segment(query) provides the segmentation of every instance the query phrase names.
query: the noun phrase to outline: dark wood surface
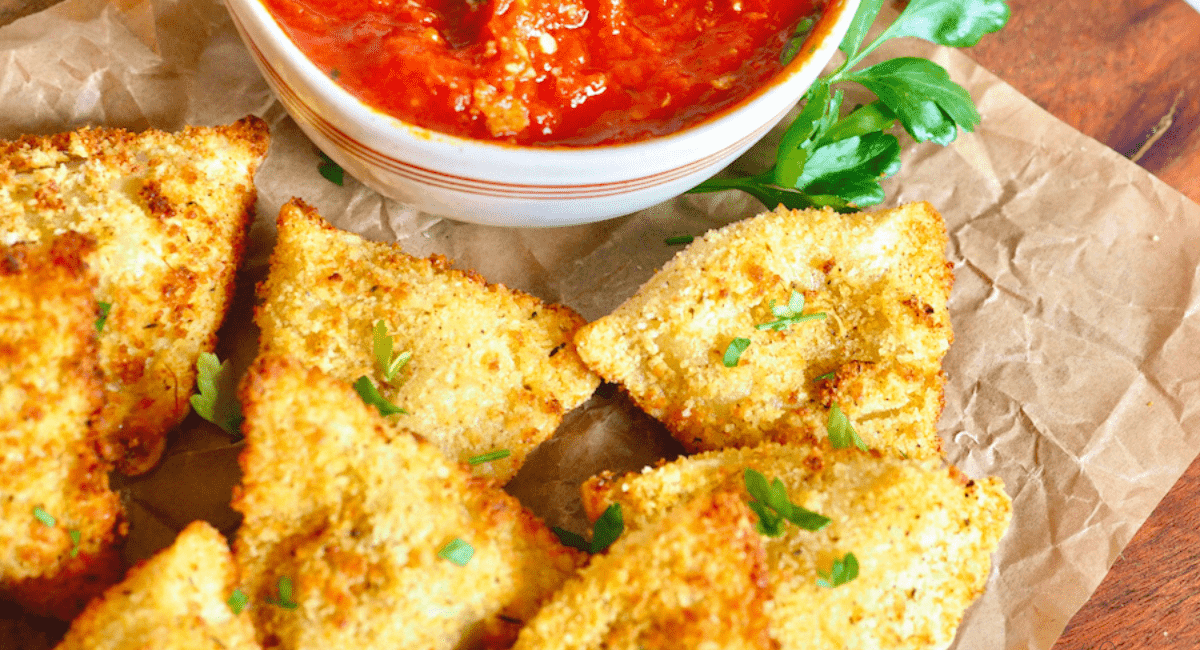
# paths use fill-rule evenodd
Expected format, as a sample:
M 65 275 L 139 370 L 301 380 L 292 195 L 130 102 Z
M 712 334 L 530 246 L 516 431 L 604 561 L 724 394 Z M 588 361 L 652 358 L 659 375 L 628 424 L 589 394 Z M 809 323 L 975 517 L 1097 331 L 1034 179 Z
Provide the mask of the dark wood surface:
M 1009 0 L 1014 14 L 1007 28 L 968 51 L 970 56 L 1060 119 L 1132 159 L 1193 200 L 1200 203 L 1200 13 L 1181 0 Z M 1135 536 L 1086 605 L 1074 617 L 1053 650 L 1200 649 L 1200 461 L 1195 461 Z
M 1009 0 L 1014 14 L 1008 27 L 967 51 L 970 56 L 1060 119 L 1132 159 L 1192 199 L 1200 203 L 1200 14 L 1181 0 Z M 1074 617 L 1053 650 L 1200 649 L 1200 464 L 1197 460 L 1174 487 L 1119 558 L 1088 604 Z M 0 0 L 0 24 L 51 4 L 57 0 Z

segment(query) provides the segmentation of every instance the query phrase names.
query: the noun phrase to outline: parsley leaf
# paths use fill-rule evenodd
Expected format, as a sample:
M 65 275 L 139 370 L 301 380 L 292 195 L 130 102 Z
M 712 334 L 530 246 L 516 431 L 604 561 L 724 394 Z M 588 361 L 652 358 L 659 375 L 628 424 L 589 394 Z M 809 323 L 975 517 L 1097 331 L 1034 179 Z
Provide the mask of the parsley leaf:
M 735 338 L 728 345 L 723 355 L 723 366 L 732 368 L 738 365 L 741 356 L 749 346 L 751 342 L 749 338 Z
M 858 576 L 859 568 L 858 561 L 853 553 L 848 553 L 841 559 L 835 559 L 832 564 L 831 570 L 827 572 L 817 571 L 821 577 L 817 580 L 817 585 L 826 588 L 833 588 L 847 583 L 853 580 Z
M 831 522 L 829 518 L 796 505 L 791 502 L 787 494 L 786 488 L 778 477 L 769 483 L 763 474 L 751 468 L 745 468 L 744 473 L 744 480 L 747 490 L 753 498 L 748 505 L 760 517 L 756 528 L 759 533 L 776 538 L 783 533 L 783 522 L 788 521 L 808 531 L 819 531 Z
M 412 356 L 411 352 L 405 351 L 398 354 L 393 354 L 394 340 L 388 333 L 387 327 L 382 319 L 375 323 L 373 331 L 373 351 L 386 383 L 391 383 L 399 371 L 408 363 Z
M 409 414 L 406 410 L 392 403 L 381 395 L 373 382 L 367 376 L 360 376 L 353 384 L 354 388 L 364 402 L 369 405 L 376 407 L 381 416 L 388 416 L 394 414 Z
M 339 186 L 344 186 L 344 171 L 342 167 L 322 151 L 317 151 L 321 161 L 318 165 L 318 172 L 325 178 L 331 182 Z
M 34 517 L 45 526 L 50 527 L 54 527 L 57 523 L 55 518 L 44 509 L 40 507 L 34 507 L 32 511 Z
M 694 240 L 694 236 L 690 235 L 681 235 L 677 236 L 666 237 L 664 241 L 667 245 L 685 245 L 690 243 Z
M 506 458 L 511 455 L 511 451 L 507 449 L 500 449 L 471 457 L 467 461 L 469 465 L 473 466 L 492 461 Z
M 467 542 L 459 538 L 455 538 L 438 550 L 438 556 L 459 566 L 465 566 L 473 556 L 474 552 L 474 548 Z
M 249 598 L 247 594 L 239 588 L 236 588 L 229 597 L 226 602 L 233 614 L 237 615 L 241 613 L 249 602 Z
M 602 552 L 618 539 L 623 532 L 624 527 L 620 504 L 613 503 L 609 506 L 593 525 L 592 539 L 590 543 L 582 536 L 557 526 L 552 529 L 563 544 L 593 554 Z
M 197 393 L 190 396 L 190 403 L 197 414 L 234 436 L 240 436 L 240 426 L 244 419 L 236 395 L 236 383 L 229 365 L 229 361 L 220 362 L 214 353 L 201 353 L 197 360 Z
M 293 584 L 291 578 L 287 576 L 282 576 L 277 580 L 276 587 L 278 597 L 269 597 L 265 599 L 267 603 L 286 609 L 293 610 L 298 608 L 299 604 L 293 600 Z
M 775 331 L 782 331 L 795 324 L 813 320 L 826 320 L 826 313 L 817 313 L 802 315 L 805 303 L 803 294 L 794 290 L 790 294 L 787 306 L 776 306 L 774 299 L 770 303 L 770 309 L 776 320 L 756 325 L 756 329 L 761 330 L 769 329 Z
M 102 332 L 112 307 L 112 303 L 104 302 L 99 302 L 99 315 L 95 321 L 95 327 L 98 332 Z
M 70 557 L 74 558 L 77 557 L 80 551 L 80 543 L 83 535 L 79 529 L 68 529 L 68 535 L 72 542 L 72 547 L 70 551 Z
M 803 106 L 777 146 L 775 166 L 764 173 L 748 177 L 708 179 L 688 192 L 699 193 L 736 189 L 747 192 L 769 207 L 780 205 L 793 209 L 827 206 L 844 212 L 880 203 L 886 198 L 879 180 L 895 175 L 901 167 L 899 140 L 888 132 L 898 120 L 914 139 L 946 145 L 954 140 L 960 127 L 971 132 L 981 119 L 967 91 L 950 79 L 945 69 L 929 60 L 910 57 L 897 58 L 855 72 L 854 68 L 885 41 L 902 36 L 915 37 L 952 47 L 974 46 L 983 35 L 1001 29 L 1011 14 L 1005 0 L 912 0 L 894 22 L 874 41 L 863 47 L 864 41 L 883 4 L 883 0 L 863 0 L 839 48 L 847 57 L 840 67 L 815 81 L 802 99 Z M 840 117 L 843 91 L 833 89 L 835 83 L 857 82 L 876 94 L 878 100 Z M 781 59 L 788 59 L 798 51 L 795 37 L 786 44 Z
M 840 449 L 855 446 L 864 451 L 868 451 L 868 447 L 854 429 L 847 417 L 836 402 L 831 407 L 827 421 L 827 432 L 831 446 Z

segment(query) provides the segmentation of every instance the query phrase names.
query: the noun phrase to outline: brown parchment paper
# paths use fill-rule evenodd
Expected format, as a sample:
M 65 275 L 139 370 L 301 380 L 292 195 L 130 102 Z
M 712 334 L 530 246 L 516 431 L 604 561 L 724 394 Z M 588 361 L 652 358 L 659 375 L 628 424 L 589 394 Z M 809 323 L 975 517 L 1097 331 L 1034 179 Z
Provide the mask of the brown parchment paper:
M 1014 521 L 998 552 L 986 595 L 967 613 L 954 649 L 1043 649 L 1049 647 L 1153 508 L 1200 450 L 1200 288 L 1200 207 L 1107 148 L 1066 126 L 959 53 L 920 42 L 891 45 L 880 56 L 913 55 L 934 58 L 973 94 L 984 120 L 948 148 L 906 144 L 903 170 L 886 184 L 890 205 L 910 200 L 930 200 L 946 217 L 956 281 L 950 308 L 957 338 L 944 364 L 950 379 L 941 426 L 950 460 L 971 476 L 1000 475 L 1014 501 Z M 221 335 L 218 352 L 242 370 L 254 356 L 256 331 L 250 322 L 253 283 L 263 277 L 280 205 L 300 195 L 336 225 L 378 240 L 397 240 L 412 254 L 442 253 L 491 280 L 569 305 L 593 320 L 619 304 L 677 250 L 662 243 L 669 235 L 696 234 L 754 214 L 763 207 L 741 194 L 685 196 L 630 216 L 590 225 L 547 230 L 480 227 L 434 217 L 381 197 L 350 179 L 340 188 L 319 176 L 316 151 L 274 99 L 239 41 L 222 4 L 213 0 L 70 0 L 0 28 L 0 139 L 98 124 L 138 129 L 226 123 L 253 112 L 272 124 L 272 150 L 258 176 L 259 212 L 234 311 Z M 570 415 L 554 438 L 539 449 L 508 489 L 554 524 L 582 529 L 575 491 L 580 481 L 600 468 L 634 468 L 679 450 L 656 423 L 634 409 L 609 386 Z M 126 558 L 142 558 L 164 545 L 191 519 L 204 518 L 231 534 L 239 522 L 227 503 L 237 476 L 237 444 L 193 416 L 175 436 L 163 465 L 145 477 L 117 480 L 129 507 L 131 526 Z M 734 165 L 752 170 L 770 161 L 778 130 Z

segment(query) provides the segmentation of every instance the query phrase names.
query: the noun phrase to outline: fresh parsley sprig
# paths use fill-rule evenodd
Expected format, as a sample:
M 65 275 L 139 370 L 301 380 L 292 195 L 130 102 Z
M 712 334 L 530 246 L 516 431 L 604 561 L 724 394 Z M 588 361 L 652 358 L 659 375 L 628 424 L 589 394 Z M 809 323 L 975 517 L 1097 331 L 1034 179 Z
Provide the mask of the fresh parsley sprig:
M 830 571 L 817 571 L 820 576 L 817 581 L 818 586 L 826 588 L 833 588 L 847 583 L 855 579 L 860 571 L 856 556 L 852 553 L 847 553 L 844 557 L 833 561 Z
M 623 532 L 624 527 L 620 504 L 613 503 L 609 506 L 593 525 L 593 532 L 592 539 L 589 543 L 583 536 L 559 527 L 553 527 L 553 531 L 560 539 L 563 544 L 594 554 L 602 552 L 618 539 Z
M 793 290 L 790 295 L 787 305 L 777 306 L 775 300 L 771 300 L 769 304 L 770 312 L 777 318 L 772 321 L 756 325 L 756 329 L 763 330 L 783 331 L 792 325 L 813 320 L 823 320 L 827 317 L 825 313 L 821 312 L 804 315 L 805 300 L 803 294 L 797 291 Z
M 236 394 L 236 381 L 228 361 L 221 362 L 214 353 L 200 353 L 197 362 L 197 393 L 190 396 L 190 403 L 197 414 L 232 435 L 240 437 L 240 426 L 244 419 Z
M 898 122 L 917 141 L 947 145 L 955 139 L 959 128 L 972 132 L 981 119 L 967 90 L 950 79 L 945 69 L 926 59 L 904 56 L 860 69 L 854 68 L 885 41 L 900 37 L 916 37 L 953 48 L 975 45 L 983 35 L 997 31 L 1005 25 L 1011 12 L 1005 0 L 913 0 L 891 25 L 876 39 L 864 47 L 862 43 L 884 0 L 863 0 L 839 48 L 847 58 L 836 70 L 814 82 L 802 99 L 804 106 L 779 143 L 774 167 L 754 176 L 710 179 L 690 190 L 693 194 L 735 189 L 747 192 L 770 208 L 780 204 L 792 209 L 826 206 L 845 211 L 882 203 L 885 195 L 879 181 L 895 174 L 901 167 L 899 139 L 887 132 Z M 834 84 L 856 82 L 874 93 L 878 100 L 841 115 L 843 91 L 833 89 Z
M 396 405 L 384 398 L 370 378 L 364 375 L 359 377 L 353 384 L 353 387 L 366 404 L 376 407 L 381 416 L 387 416 L 395 414 L 408 414 L 408 411 L 403 408 Z
M 293 610 L 299 608 L 299 603 L 293 600 L 293 583 L 291 578 L 285 575 L 278 578 L 276 585 L 276 589 L 277 597 L 268 597 L 264 599 L 266 603 L 285 609 Z
M 838 449 L 847 448 L 853 445 L 863 451 L 869 451 L 868 447 L 856 431 L 838 404 L 834 402 L 831 407 L 827 420 L 827 432 L 831 446 Z
M 398 373 L 411 359 L 413 354 L 409 351 L 405 351 L 398 354 L 394 353 L 394 340 L 388 333 L 387 325 L 381 319 L 375 322 L 373 330 L 373 351 L 386 383 L 392 383 Z
M 498 449 L 468 458 L 468 464 L 473 466 L 501 459 L 508 458 L 511 454 L 511 450 L 507 449 Z
M 475 551 L 472 545 L 460 538 L 455 537 L 438 551 L 439 557 L 459 566 L 465 566 L 473 556 Z
M 748 506 L 760 517 L 756 528 L 760 534 L 775 537 L 782 535 L 784 531 L 783 522 L 788 521 L 801 528 L 813 532 L 821 530 L 831 522 L 829 518 L 796 505 L 791 502 L 787 494 L 786 488 L 778 477 L 769 483 L 763 474 L 751 468 L 745 468 L 744 473 L 745 485 L 752 498 Z

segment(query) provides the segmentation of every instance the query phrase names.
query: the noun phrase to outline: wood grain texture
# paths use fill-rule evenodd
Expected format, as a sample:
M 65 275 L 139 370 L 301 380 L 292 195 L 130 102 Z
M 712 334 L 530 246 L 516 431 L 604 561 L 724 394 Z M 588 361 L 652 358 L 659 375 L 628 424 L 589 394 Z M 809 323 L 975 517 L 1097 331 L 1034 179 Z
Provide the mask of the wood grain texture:
M 1013 15 L 1007 27 L 966 51 L 970 56 L 1060 119 L 1130 158 L 1151 138 L 1165 115 L 1172 114 L 1170 126 L 1138 160 L 1139 164 L 1191 198 L 1200 203 L 1200 13 L 1181 0 L 1124 0 L 1106 3 L 1093 0 L 1009 0 Z

